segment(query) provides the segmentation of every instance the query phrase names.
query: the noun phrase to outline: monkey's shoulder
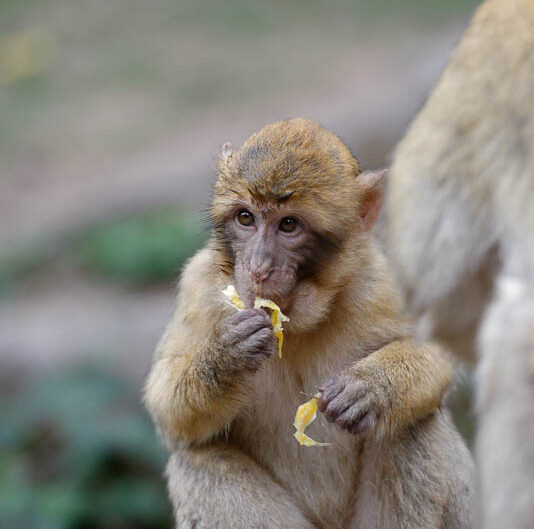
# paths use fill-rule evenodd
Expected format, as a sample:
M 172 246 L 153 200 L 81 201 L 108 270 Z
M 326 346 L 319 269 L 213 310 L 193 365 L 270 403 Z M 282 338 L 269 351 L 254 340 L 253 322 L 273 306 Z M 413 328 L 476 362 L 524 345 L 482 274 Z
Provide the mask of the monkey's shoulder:
M 190 287 L 213 289 L 224 286 L 228 279 L 227 275 L 222 272 L 217 260 L 217 250 L 208 242 L 204 247 L 197 251 L 187 262 L 182 272 L 179 286 L 182 289 Z
M 231 308 L 225 299 L 221 291 L 225 288 L 230 280 L 229 276 L 223 272 L 218 264 L 216 251 L 208 244 L 201 249 L 188 261 L 183 270 L 178 287 L 177 310 L 192 320 L 198 319 L 208 321 L 212 318 L 217 318 L 226 313 L 231 313 Z

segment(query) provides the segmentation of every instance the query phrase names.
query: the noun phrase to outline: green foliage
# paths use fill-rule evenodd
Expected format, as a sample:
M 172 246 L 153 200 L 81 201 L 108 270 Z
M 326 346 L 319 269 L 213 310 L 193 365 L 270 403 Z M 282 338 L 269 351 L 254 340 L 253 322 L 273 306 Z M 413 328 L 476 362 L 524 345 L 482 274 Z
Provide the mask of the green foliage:
M 64 260 L 68 266 L 80 267 L 123 285 L 134 287 L 140 287 L 155 283 L 166 282 L 176 279 L 183 264 L 206 240 L 207 232 L 197 217 L 182 210 L 171 209 L 151 211 L 105 222 L 98 226 L 60 241 L 46 240 L 35 241 L 25 246 L 11 248 L 6 252 L 0 253 L 0 297 L 9 295 L 29 277 L 42 271 Z
M 0 413 L 3 419 L 0 434 L 0 526 L 12 529 L 66 529 L 82 527 L 86 529 L 120 529 L 124 528 L 157 529 L 170 526 L 171 515 L 162 477 L 165 455 L 155 436 L 153 427 L 139 404 L 139 393 L 121 379 L 94 367 L 42 377 L 29 383 L 15 395 L 0 397 Z
M 83 265 L 111 279 L 134 286 L 170 280 L 176 277 L 182 265 L 205 241 L 205 233 L 199 221 L 178 210 L 149 212 L 144 215 L 131 217 L 106 224 L 83 236 L 79 241 L 78 249 Z

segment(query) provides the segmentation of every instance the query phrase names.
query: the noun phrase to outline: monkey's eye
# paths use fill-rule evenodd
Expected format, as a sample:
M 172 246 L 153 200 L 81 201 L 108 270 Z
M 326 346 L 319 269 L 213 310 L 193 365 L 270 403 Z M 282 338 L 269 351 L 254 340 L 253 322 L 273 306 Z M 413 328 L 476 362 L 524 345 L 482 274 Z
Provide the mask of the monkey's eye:
M 289 233 L 294 232 L 298 225 L 298 221 L 295 218 L 291 217 L 286 217 L 281 220 L 279 225 L 279 229 L 284 232 Z
M 239 223 L 244 226 L 249 226 L 253 224 L 254 222 L 254 217 L 251 212 L 245 209 L 241 209 L 236 215 L 236 218 Z

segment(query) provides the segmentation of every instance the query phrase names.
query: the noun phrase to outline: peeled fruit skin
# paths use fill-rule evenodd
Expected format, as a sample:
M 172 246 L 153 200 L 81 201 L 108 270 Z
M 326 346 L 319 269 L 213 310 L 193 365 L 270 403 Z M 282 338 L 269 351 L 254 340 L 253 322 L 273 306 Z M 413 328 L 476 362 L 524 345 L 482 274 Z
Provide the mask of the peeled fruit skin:
M 294 434 L 294 436 L 301 446 L 330 446 L 330 443 L 323 443 L 317 442 L 309 437 L 304 432 L 308 425 L 314 421 L 316 417 L 318 405 L 318 399 L 321 394 L 317 394 L 307 402 L 299 406 L 295 416 L 294 425 L 297 431 Z
M 241 310 L 245 309 L 245 306 L 239 295 L 237 291 L 233 285 L 228 285 L 222 292 L 237 309 Z
M 289 318 L 283 314 L 277 304 L 276 305 L 273 301 L 257 297 L 254 304 L 254 308 L 262 308 L 266 307 L 272 310 L 271 319 L 273 327 L 273 331 L 278 340 L 278 354 L 281 359 L 282 357 L 283 331 L 282 322 L 289 321 Z

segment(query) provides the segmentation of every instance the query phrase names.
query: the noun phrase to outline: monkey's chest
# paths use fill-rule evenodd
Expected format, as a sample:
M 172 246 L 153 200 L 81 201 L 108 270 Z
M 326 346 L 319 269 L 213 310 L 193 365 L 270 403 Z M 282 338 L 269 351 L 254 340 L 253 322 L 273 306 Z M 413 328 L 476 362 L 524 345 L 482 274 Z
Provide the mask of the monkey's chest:
M 265 468 L 296 500 L 300 508 L 327 527 L 342 527 L 353 500 L 358 469 L 358 455 L 359 447 L 354 437 L 327 422 L 321 413 L 306 431 L 314 440 L 331 443 L 329 447 L 301 447 L 294 437 L 294 417 L 298 406 L 309 399 L 302 391 L 313 394 L 325 376 L 321 373 L 300 372 L 296 373 L 282 369 L 276 358 L 270 368 L 262 369 L 257 375 L 250 403 L 236 421 L 232 429 L 232 435 L 241 447 Z

